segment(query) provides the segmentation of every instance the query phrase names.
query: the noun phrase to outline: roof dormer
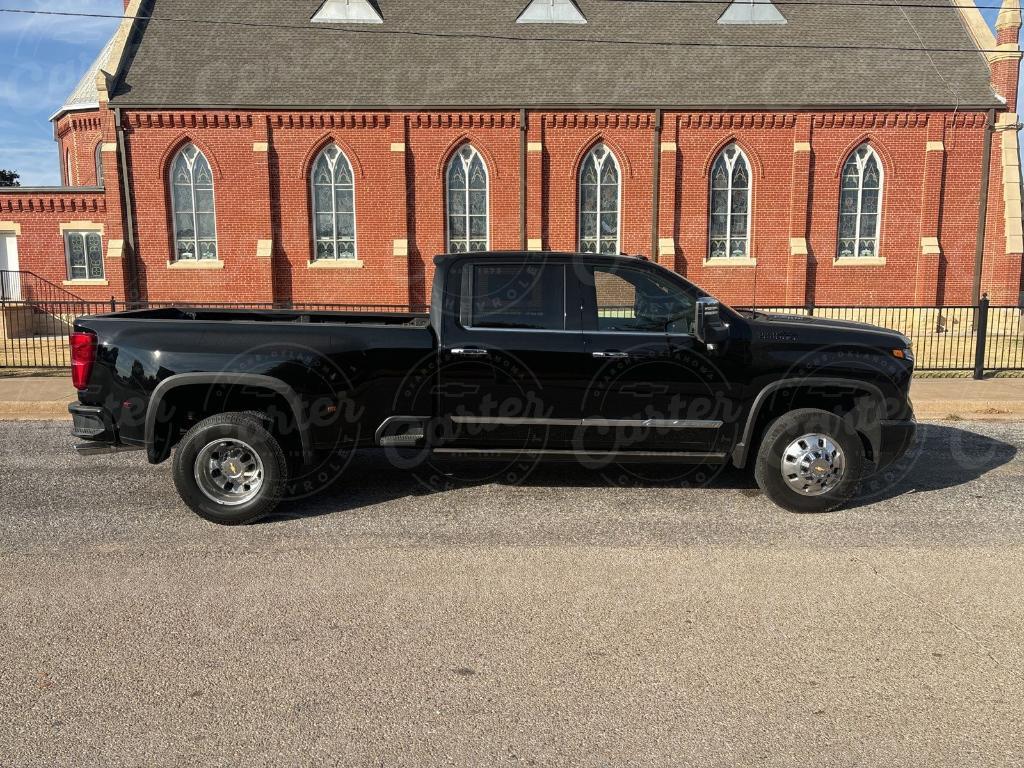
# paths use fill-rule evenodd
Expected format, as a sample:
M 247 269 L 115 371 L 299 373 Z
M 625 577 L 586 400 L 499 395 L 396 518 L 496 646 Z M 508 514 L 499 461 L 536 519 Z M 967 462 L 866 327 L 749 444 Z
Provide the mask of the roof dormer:
M 770 0 L 734 0 L 723 13 L 718 20 L 718 24 L 739 24 L 743 25 L 766 24 L 787 24 L 786 19 Z
M 517 23 L 523 24 L 532 23 L 565 24 L 586 24 L 587 20 L 580 10 L 572 0 L 532 0 L 517 19 Z
M 382 24 L 383 20 L 380 13 L 375 4 L 367 0 L 326 0 L 311 20 L 315 23 L 347 23 Z

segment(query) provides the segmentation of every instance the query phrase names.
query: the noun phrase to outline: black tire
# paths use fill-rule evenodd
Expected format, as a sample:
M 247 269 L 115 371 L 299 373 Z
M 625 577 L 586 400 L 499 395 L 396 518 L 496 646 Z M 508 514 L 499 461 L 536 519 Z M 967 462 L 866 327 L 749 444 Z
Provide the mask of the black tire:
M 231 412 L 211 416 L 192 427 L 177 446 L 173 462 L 173 475 L 176 488 L 183 501 L 199 516 L 220 525 L 240 525 L 253 522 L 272 513 L 282 498 L 289 474 L 287 460 L 279 442 L 267 429 L 258 414 Z M 197 479 L 196 461 L 207 445 L 224 440 L 239 440 L 254 452 L 262 466 L 262 483 L 254 497 L 238 504 L 219 503 L 204 491 Z
M 863 445 L 857 433 L 845 422 L 834 414 L 820 409 L 798 409 L 785 414 L 774 421 L 765 432 L 756 460 L 754 474 L 759 488 L 779 507 L 795 513 L 821 513 L 831 511 L 843 505 L 855 495 L 864 473 L 865 457 Z M 845 462 L 845 470 L 837 483 L 818 495 L 806 495 L 793 488 L 785 478 L 782 470 L 783 452 L 798 439 L 809 434 L 821 434 L 832 440 L 839 449 Z

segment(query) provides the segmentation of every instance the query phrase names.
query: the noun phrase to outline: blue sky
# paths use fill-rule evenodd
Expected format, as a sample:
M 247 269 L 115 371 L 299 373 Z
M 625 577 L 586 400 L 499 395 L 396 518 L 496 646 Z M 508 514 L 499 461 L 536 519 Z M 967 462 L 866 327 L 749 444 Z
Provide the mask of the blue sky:
M 58 109 L 97 55 L 116 27 L 115 20 L 67 19 L 0 14 L 0 167 L 15 170 L 21 174 L 23 186 L 59 184 L 58 156 L 48 117 Z M 60 11 L 118 14 L 124 10 L 122 0 L 3 0 L 4 7 Z M 985 16 L 993 24 L 997 10 L 986 10 Z

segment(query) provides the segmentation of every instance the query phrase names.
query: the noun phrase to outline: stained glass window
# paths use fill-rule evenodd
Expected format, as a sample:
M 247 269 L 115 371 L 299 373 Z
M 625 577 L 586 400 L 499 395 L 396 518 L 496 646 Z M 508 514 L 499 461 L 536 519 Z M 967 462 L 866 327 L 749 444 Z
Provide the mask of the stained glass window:
M 489 184 L 487 168 L 479 152 L 470 144 L 460 148 L 449 162 L 446 178 L 448 233 L 448 250 L 452 253 L 487 251 L 489 240 L 489 219 L 488 196 Z
M 70 280 L 83 280 L 87 279 L 100 280 L 104 279 L 104 270 L 102 246 L 102 238 L 100 233 L 92 231 L 67 231 L 65 235 L 65 240 L 68 276 Z
M 171 188 L 175 241 L 175 258 L 179 260 L 214 260 L 218 259 L 213 179 L 212 170 L 209 163 L 201 151 L 190 143 L 180 150 L 171 165 Z
M 620 252 L 620 177 L 618 164 L 612 152 L 604 144 L 597 144 L 586 156 L 580 169 L 579 190 L 579 250 L 584 253 L 616 254 Z
M 877 154 L 868 144 L 863 144 L 852 153 L 843 169 L 841 184 L 838 236 L 838 256 L 842 258 L 853 257 L 878 257 L 878 246 L 883 178 L 882 166 Z
M 338 146 L 333 144 L 326 147 L 314 162 L 311 172 L 315 260 L 356 259 L 356 237 L 354 191 L 354 177 L 351 164 Z
M 709 258 L 749 258 L 750 227 L 750 195 L 751 191 L 750 166 L 742 150 L 734 143 L 722 150 L 712 166 L 710 185 L 710 213 Z

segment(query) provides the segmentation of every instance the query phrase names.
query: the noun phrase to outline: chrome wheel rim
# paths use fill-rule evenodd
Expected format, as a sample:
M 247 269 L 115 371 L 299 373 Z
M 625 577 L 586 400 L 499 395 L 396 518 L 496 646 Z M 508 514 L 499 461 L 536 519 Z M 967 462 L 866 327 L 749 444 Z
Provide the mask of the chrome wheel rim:
M 249 502 L 259 494 L 264 481 L 264 467 L 259 455 L 245 442 L 233 439 L 221 439 L 208 443 L 199 453 L 194 464 L 194 472 L 197 485 L 204 495 L 216 503 L 225 506 L 238 506 Z
M 798 438 L 789 444 L 782 455 L 781 472 L 783 478 L 791 489 L 804 496 L 819 496 L 832 490 L 842 481 L 846 468 L 845 457 L 840 447 L 830 436 L 824 434 L 810 433 Z

